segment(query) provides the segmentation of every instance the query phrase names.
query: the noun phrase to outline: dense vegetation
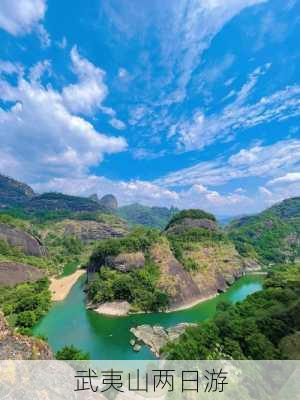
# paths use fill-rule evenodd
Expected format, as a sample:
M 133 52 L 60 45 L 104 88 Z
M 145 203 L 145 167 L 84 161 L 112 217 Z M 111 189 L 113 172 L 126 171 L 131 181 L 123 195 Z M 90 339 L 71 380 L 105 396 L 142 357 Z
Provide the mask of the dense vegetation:
M 18 285 L 14 287 L 0 287 L 0 307 L 8 320 L 11 326 L 18 328 L 21 333 L 29 333 L 31 328 L 35 325 L 42 316 L 46 314 L 51 304 L 48 279 L 45 278 L 35 283 L 26 283 Z
M 234 242 L 241 255 L 259 259 L 262 263 L 269 264 L 273 264 L 289 262 L 294 262 L 300 255 L 300 198 L 295 198 L 286 200 L 281 203 L 276 205 L 256 216 L 246 217 L 242 218 L 231 223 L 228 228 L 229 236 Z
M 178 210 L 172 207 L 170 209 L 165 207 L 150 207 L 135 203 L 127 206 L 120 207 L 117 212 L 119 216 L 126 220 L 130 225 L 143 225 L 149 227 L 158 228 L 163 229 L 168 223 L 172 217 Z
M 220 231 L 214 231 L 209 229 L 203 228 L 190 228 L 181 233 L 180 235 L 176 234 L 168 234 L 168 239 L 173 253 L 176 259 L 183 265 L 186 270 L 191 271 L 197 271 L 199 267 L 196 262 L 196 261 L 189 257 L 185 257 L 185 252 L 196 250 L 199 248 L 199 244 L 202 246 L 213 246 L 217 245 L 221 243 L 228 243 L 228 240 L 224 234 Z
M 222 358 L 245 359 L 300 359 L 300 353 L 300 297 L 300 264 L 295 265 L 282 266 L 273 271 L 265 282 L 263 291 L 251 295 L 244 301 L 235 305 L 224 303 L 219 304 L 216 315 L 212 321 L 202 323 L 197 327 L 188 329 L 177 342 L 170 343 L 161 351 L 170 359 L 217 359 Z
M 158 231 L 154 229 L 148 229 L 140 227 L 133 230 L 128 236 L 121 238 L 117 238 L 109 239 L 101 241 L 91 256 L 90 263 L 95 265 L 96 264 L 100 266 L 105 265 L 105 261 L 107 256 L 116 256 L 121 253 L 124 252 L 130 253 L 140 251 L 147 252 L 152 244 L 160 240 L 160 236 Z
M 70 346 L 66 346 L 64 347 L 55 354 L 55 358 L 58 360 L 87 360 L 91 359 L 89 353 L 81 351 L 71 344 Z
M 88 297 L 90 301 L 97 304 L 108 301 L 121 300 L 127 300 L 131 305 L 132 311 L 157 311 L 165 309 L 168 305 L 168 296 L 160 290 L 156 288 L 156 284 L 159 278 L 160 274 L 159 268 L 153 263 L 147 262 L 145 267 L 125 273 L 104 267 L 99 271 L 97 279 L 92 281 L 88 286 Z
M 97 266 L 98 271 L 96 279 L 89 283 L 87 289 L 89 300 L 93 303 L 101 303 L 106 301 L 121 300 L 125 300 L 131 303 L 133 310 L 156 311 L 166 308 L 168 304 L 168 296 L 157 288 L 156 285 L 160 276 L 160 271 L 158 266 L 154 264 L 149 255 L 149 248 L 155 243 L 160 240 L 159 232 L 153 229 L 137 228 L 127 237 L 102 241 L 92 255 L 90 262 L 92 265 Z M 106 267 L 106 261 L 108 256 L 116 256 L 122 253 L 132 253 L 135 252 L 143 252 L 145 255 L 145 266 L 125 273 Z
M 179 212 L 175 213 L 175 214 L 171 219 L 166 228 L 167 229 L 173 225 L 178 223 L 182 220 L 186 218 L 195 219 L 207 219 L 216 222 L 216 219 L 214 215 L 199 209 L 191 209 L 187 210 L 183 210 Z

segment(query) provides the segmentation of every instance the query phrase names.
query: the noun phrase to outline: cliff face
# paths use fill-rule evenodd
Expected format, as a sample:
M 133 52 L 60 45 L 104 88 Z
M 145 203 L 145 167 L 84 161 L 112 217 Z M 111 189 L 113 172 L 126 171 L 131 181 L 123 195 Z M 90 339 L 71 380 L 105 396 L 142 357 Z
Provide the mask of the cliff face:
M 27 185 L 2 175 L 0 175 L 0 208 L 17 206 L 31 199 L 34 195 L 33 190 Z
M 16 335 L 8 325 L 2 313 L 0 311 L 0 360 L 44 360 L 50 360 L 54 358 L 52 353 L 48 345 L 42 340 L 17 334 Z
M 115 211 L 118 207 L 118 202 L 115 196 L 110 194 L 108 194 L 104 196 L 99 200 L 99 204 L 103 207 L 109 211 Z
M 74 236 L 84 242 L 88 242 L 116 237 L 123 237 L 128 233 L 127 226 L 120 220 L 113 222 L 84 221 L 66 219 L 64 221 L 56 223 L 51 229 L 55 229 L 56 233 L 59 233 L 63 236 Z
M 14 262 L 0 262 L 0 285 L 9 286 L 14 286 L 21 283 L 28 282 L 36 282 L 44 277 L 44 272 L 37 268 L 32 266 Z
M 19 229 L 10 226 L 5 224 L 0 223 L 0 239 L 5 241 L 12 246 L 20 248 L 26 255 L 36 256 L 39 257 L 46 256 L 47 252 L 40 241 L 27 233 Z
M 185 266 L 176 259 L 170 248 L 169 242 L 165 241 L 164 243 L 155 245 L 151 250 L 151 255 L 155 263 L 159 265 L 161 272 L 161 277 L 159 283 L 159 288 L 169 294 L 171 309 L 188 306 L 194 302 L 211 297 L 223 291 L 239 277 L 243 274 L 244 266 L 243 262 L 232 245 L 203 245 L 199 244 L 193 251 L 187 251 L 185 255 L 197 263 L 197 269 L 193 271 L 187 270 Z
M 88 212 L 103 211 L 103 207 L 92 199 L 74 196 L 66 195 L 59 193 L 46 193 L 39 196 L 36 196 L 29 200 L 24 206 L 27 210 L 32 211 L 58 211 L 81 212 Z

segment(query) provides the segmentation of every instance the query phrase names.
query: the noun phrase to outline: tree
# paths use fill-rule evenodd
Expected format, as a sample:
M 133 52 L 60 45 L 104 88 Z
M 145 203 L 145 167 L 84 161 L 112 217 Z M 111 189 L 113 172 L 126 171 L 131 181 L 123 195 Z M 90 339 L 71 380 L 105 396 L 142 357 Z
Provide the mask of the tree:
M 64 346 L 61 350 L 56 353 L 55 358 L 58 360 L 89 360 L 90 356 L 88 352 L 84 352 L 78 349 L 73 345 L 69 345 L 71 346 Z

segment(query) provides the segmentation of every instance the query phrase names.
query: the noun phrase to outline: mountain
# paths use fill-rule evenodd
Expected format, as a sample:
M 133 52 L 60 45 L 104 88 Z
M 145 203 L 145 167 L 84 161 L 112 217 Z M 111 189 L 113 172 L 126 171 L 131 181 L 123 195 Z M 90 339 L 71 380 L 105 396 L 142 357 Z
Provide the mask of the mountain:
M 23 204 L 29 200 L 34 197 L 35 193 L 29 186 L 25 184 L 0 174 L 0 208 L 9 207 L 14 207 Z
M 104 208 L 110 211 L 114 211 L 117 210 L 118 206 L 118 202 L 115 196 L 111 194 L 108 194 L 104 196 L 99 200 L 99 204 Z
M 159 234 L 157 230 L 141 227 L 137 228 L 124 238 L 107 240 L 100 243 L 93 253 L 88 264 L 89 285 L 87 290 L 89 300 L 96 309 L 101 303 L 116 301 L 128 301 L 132 311 L 156 311 L 166 308 L 172 310 L 215 295 L 219 292 L 223 291 L 251 265 L 248 260 L 242 259 L 224 231 L 218 225 L 214 216 L 200 210 L 184 210 L 174 215 L 164 231 Z
M 150 227 L 158 228 L 163 229 L 167 224 L 171 218 L 178 210 L 172 207 L 170 209 L 165 207 L 152 207 L 146 206 L 136 203 L 130 205 L 124 206 L 119 208 L 117 212 L 119 216 L 127 221 L 131 225 L 142 225 Z
M 104 207 L 99 204 L 95 201 L 89 198 L 67 195 L 59 193 L 52 193 L 45 193 L 38 196 L 35 196 L 28 201 L 23 204 L 24 208 L 29 211 L 58 211 L 81 212 L 86 212 L 105 211 Z
M 300 197 L 285 200 L 254 216 L 243 217 L 232 222 L 227 228 L 229 236 L 234 242 L 240 253 L 244 256 L 250 256 L 266 264 L 292 262 L 300 258 Z

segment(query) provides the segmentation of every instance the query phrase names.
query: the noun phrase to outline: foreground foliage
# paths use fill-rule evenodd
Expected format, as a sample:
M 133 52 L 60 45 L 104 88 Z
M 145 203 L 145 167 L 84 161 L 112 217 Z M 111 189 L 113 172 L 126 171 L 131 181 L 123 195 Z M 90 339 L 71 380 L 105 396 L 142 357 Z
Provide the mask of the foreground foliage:
M 170 359 L 217 359 L 222 358 L 245 359 L 300 359 L 299 349 L 300 313 L 300 264 L 278 267 L 266 280 L 262 291 L 249 296 L 244 302 L 233 305 L 223 303 L 218 306 L 216 315 L 212 321 L 201 323 L 197 328 L 189 328 L 180 338 L 177 342 L 170 343 L 161 351 Z
M 138 228 L 126 237 L 102 241 L 94 252 L 91 258 L 90 263 L 97 266 L 98 271 L 96 279 L 89 283 L 87 287 L 88 298 L 91 302 L 96 304 L 116 300 L 125 300 L 131 303 L 133 311 L 157 311 L 168 307 L 168 296 L 156 287 L 160 274 L 159 267 L 150 259 L 149 250 L 152 245 L 160 240 L 159 232 L 152 229 Z M 142 268 L 138 268 L 126 273 L 111 269 L 106 266 L 107 257 L 116 256 L 122 253 L 131 253 L 134 252 L 143 252 L 145 256 L 145 266 Z
M 47 278 L 45 278 L 33 283 L 28 283 L 20 284 L 14 287 L 0 287 L 0 307 L 8 320 L 11 326 L 18 328 L 20 332 L 28 334 L 33 326 L 38 322 L 40 318 L 46 314 L 50 307 L 51 303 L 51 297 L 49 289 L 49 282 Z

